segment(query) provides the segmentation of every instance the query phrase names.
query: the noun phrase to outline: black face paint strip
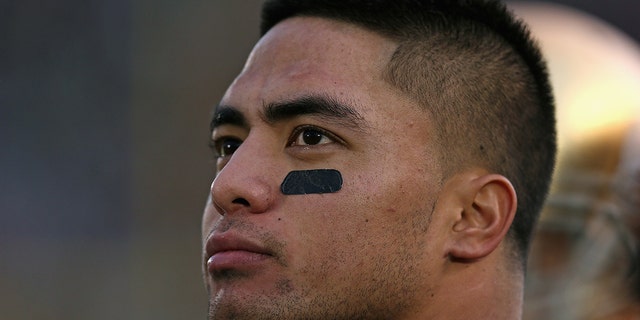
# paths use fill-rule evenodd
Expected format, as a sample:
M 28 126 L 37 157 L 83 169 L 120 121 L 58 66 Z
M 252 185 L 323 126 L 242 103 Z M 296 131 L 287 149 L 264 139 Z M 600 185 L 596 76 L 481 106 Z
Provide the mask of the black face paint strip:
M 313 194 L 332 193 L 340 190 L 343 182 L 341 174 L 339 171 L 332 169 L 316 169 L 314 170 L 310 170 L 292 171 L 288 173 L 281 185 L 281 190 L 283 194 L 288 195 Z

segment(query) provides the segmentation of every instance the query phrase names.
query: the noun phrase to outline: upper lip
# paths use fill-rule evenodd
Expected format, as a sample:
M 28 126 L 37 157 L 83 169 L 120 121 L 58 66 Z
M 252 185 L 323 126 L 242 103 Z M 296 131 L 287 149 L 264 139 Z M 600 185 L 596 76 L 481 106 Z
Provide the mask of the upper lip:
M 207 239 L 206 246 L 206 257 L 205 262 L 212 256 L 219 252 L 230 251 L 245 251 L 267 255 L 272 255 L 272 253 L 265 247 L 246 237 L 240 236 L 227 231 L 223 233 L 214 233 Z

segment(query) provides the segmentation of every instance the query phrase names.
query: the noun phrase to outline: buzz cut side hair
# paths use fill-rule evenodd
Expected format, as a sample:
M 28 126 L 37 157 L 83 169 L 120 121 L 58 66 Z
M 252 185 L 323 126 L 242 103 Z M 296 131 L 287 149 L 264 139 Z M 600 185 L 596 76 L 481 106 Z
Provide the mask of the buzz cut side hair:
M 445 178 L 470 167 L 482 167 L 504 176 L 511 181 L 518 195 L 518 209 L 508 235 L 514 253 L 524 267 L 533 230 L 549 190 L 557 153 L 554 102 L 547 69 L 538 46 L 523 23 L 514 17 L 500 1 L 484 0 L 266 0 L 263 6 L 261 36 L 281 21 L 298 16 L 318 17 L 349 23 L 374 32 L 397 43 L 398 47 L 385 68 L 384 79 L 421 105 L 431 116 Z

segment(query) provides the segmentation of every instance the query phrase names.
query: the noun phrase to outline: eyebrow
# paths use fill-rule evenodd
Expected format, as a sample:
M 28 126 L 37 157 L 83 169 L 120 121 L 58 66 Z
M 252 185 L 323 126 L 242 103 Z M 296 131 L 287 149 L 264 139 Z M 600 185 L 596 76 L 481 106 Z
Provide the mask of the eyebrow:
M 245 117 L 239 110 L 232 106 L 224 105 L 219 104 L 215 109 L 216 110 L 212 118 L 210 125 L 210 130 L 212 131 L 216 128 L 222 125 L 232 125 L 247 128 L 248 124 Z
M 308 95 L 291 100 L 266 104 L 263 109 L 261 117 L 265 122 L 271 125 L 298 117 L 306 115 L 316 116 L 327 122 L 336 123 L 354 129 L 362 131 L 368 127 L 365 119 L 355 108 L 347 104 L 340 102 L 333 98 L 319 95 Z M 210 128 L 212 131 L 216 128 L 222 125 L 233 125 L 248 128 L 248 123 L 244 115 L 236 107 L 221 104 L 216 107 L 216 111 L 211 120 Z
M 328 122 L 337 123 L 346 126 L 352 127 L 359 130 L 363 130 L 368 126 L 363 116 L 357 112 L 355 108 L 330 97 L 314 95 L 308 95 L 288 101 L 267 104 L 264 109 L 263 117 L 264 121 L 272 125 L 278 122 L 289 120 L 300 116 L 307 115 L 316 116 Z

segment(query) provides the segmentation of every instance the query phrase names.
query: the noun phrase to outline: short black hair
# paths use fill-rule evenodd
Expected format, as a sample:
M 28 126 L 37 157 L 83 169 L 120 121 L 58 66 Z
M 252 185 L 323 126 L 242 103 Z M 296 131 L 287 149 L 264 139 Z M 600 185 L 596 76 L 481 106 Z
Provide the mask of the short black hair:
M 472 166 L 480 166 L 505 176 L 511 181 L 518 194 L 518 211 L 508 235 L 515 245 L 515 252 L 525 265 L 532 232 L 548 192 L 555 164 L 556 140 L 554 101 L 545 63 L 538 47 L 523 23 L 514 17 L 500 1 L 482 0 L 267 0 L 263 5 L 261 31 L 262 36 L 282 20 L 297 16 L 309 16 L 325 18 L 349 23 L 377 33 L 396 42 L 398 47 L 388 64 L 384 76 L 386 80 L 422 105 L 433 117 L 445 177 Z

